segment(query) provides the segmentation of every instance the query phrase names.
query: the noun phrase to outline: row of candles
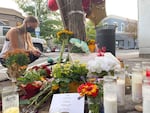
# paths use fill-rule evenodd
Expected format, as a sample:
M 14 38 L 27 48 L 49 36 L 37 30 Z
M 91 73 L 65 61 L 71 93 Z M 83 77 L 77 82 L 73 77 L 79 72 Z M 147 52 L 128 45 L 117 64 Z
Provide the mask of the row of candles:
M 115 72 L 115 78 L 111 76 L 105 76 L 104 79 L 104 87 L 103 85 L 104 91 L 104 113 L 117 113 L 117 106 L 124 106 L 125 104 L 125 70 L 121 70 L 117 72 Z M 142 63 L 142 67 L 140 64 L 135 64 L 132 68 L 131 80 L 132 84 L 132 101 L 135 103 L 142 103 L 143 101 L 143 113 L 150 113 L 150 78 L 150 69 L 147 64 L 146 66 L 145 63 Z M 150 67 L 150 62 L 149 65 Z
M 143 106 L 143 113 L 150 113 L 150 106 L 149 108 L 150 102 L 150 62 L 142 62 L 142 66 L 140 63 L 135 64 L 135 65 L 132 70 L 132 98 L 133 102 L 138 103 L 144 103 L 142 104 Z

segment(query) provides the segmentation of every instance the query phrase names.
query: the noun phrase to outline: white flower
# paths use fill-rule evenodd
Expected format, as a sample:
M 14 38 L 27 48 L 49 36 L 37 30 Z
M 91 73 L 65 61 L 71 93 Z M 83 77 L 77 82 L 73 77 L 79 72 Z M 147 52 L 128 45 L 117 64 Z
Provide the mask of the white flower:
M 94 73 L 92 72 L 101 73 L 103 71 L 110 72 L 108 71 L 115 70 L 121 68 L 119 60 L 110 53 L 105 53 L 104 56 L 96 56 L 94 60 L 90 60 L 87 64 L 87 69 L 90 71 L 88 72 Z

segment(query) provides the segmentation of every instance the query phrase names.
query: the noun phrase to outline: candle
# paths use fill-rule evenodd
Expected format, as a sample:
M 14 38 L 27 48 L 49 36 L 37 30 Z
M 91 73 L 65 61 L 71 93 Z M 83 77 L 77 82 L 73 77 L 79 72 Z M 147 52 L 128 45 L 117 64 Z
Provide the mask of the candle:
M 117 99 L 118 105 L 124 105 L 125 103 L 125 80 L 121 79 L 118 79 L 117 82 Z
M 113 97 L 104 97 L 104 113 L 117 113 L 117 98 Z
M 4 87 L 2 91 L 2 109 L 3 113 L 19 113 L 19 95 L 17 91 L 17 87 L 15 86 L 6 86 L 8 87 Z
M 143 113 L 150 113 L 150 100 L 144 99 L 143 100 Z
M 144 81 L 142 89 L 143 97 L 143 113 L 149 113 L 150 111 L 150 83 L 149 85 L 150 81 L 150 80 L 145 80 L 147 81 Z
M 142 73 L 138 72 L 140 73 L 135 72 L 137 73 L 133 73 L 132 76 L 132 98 L 133 102 L 140 103 L 142 100 L 142 79 L 143 81 Z
M 19 108 L 17 107 L 12 107 L 7 109 L 2 113 L 19 113 Z
M 142 83 L 132 83 L 132 100 L 135 102 L 140 103 L 142 100 Z

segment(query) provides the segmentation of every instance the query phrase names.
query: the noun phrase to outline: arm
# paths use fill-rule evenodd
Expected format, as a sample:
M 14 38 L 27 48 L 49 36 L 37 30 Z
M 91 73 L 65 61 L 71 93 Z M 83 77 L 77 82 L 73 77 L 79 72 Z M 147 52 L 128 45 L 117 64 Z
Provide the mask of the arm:
M 35 48 L 32 42 L 32 39 L 30 38 L 32 38 L 30 34 L 31 33 L 27 33 L 27 40 L 28 46 L 28 50 L 36 56 L 40 56 L 41 54 L 41 52 L 39 50 Z
M 30 38 L 32 38 L 30 33 L 27 33 L 27 37 L 28 49 L 31 50 L 37 50 L 34 46 L 32 42 L 32 39 Z

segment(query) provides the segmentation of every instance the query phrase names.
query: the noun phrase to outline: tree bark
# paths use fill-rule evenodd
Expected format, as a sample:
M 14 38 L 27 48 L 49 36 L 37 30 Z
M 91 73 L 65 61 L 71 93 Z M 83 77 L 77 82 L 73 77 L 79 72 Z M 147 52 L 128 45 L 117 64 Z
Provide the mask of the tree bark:
M 68 4 L 69 0 L 56 0 L 58 6 L 61 16 L 64 28 L 65 29 L 69 29 L 68 26 L 68 12 L 69 8 L 68 10 Z
M 81 39 L 82 40 L 86 40 L 86 35 L 85 28 L 84 19 L 85 21 L 84 13 L 82 7 L 82 0 L 56 0 L 59 8 L 60 10 L 61 15 L 63 23 L 65 29 L 68 29 L 74 33 L 74 37 L 77 38 Z

